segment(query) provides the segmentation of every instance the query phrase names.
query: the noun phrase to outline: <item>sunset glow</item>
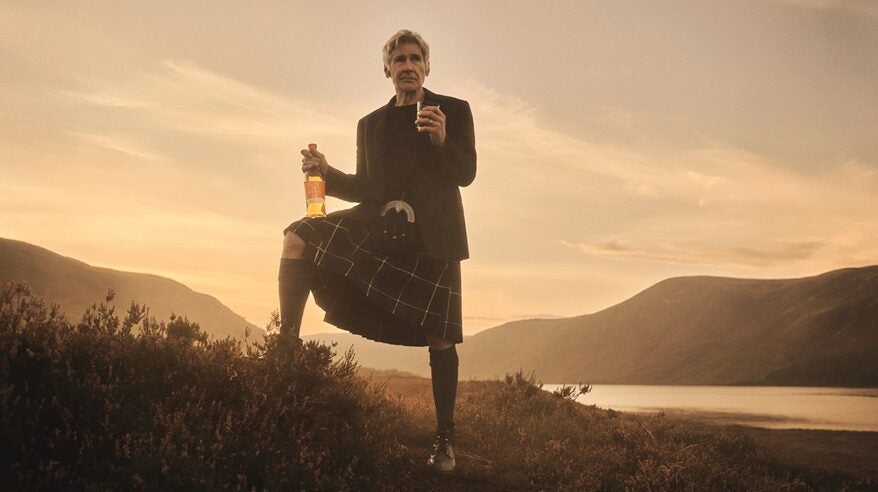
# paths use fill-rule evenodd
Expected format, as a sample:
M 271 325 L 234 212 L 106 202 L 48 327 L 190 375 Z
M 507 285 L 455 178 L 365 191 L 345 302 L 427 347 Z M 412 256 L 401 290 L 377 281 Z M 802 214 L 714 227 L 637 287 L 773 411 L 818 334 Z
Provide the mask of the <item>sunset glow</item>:
M 474 184 L 463 190 L 472 258 L 463 263 L 465 335 L 514 319 L 581 315 L 608 307 L 663 279 L 686 274 L 785 279 L 878 262 L 878 8 L 871 2 L 821 0 L 751 1 L 734 2 L 550 2 L 446 2 L 403 9 L 395 2 L 188 2 L 160 5 L 149 3 L 0 1 L 0 237 L 26 241 L 93 265 L 166 276 L 215 297 L 253 323 L 264 325 L 277 305 L 277 270 L 284 227 L 305 213 L 299 150 L 316 141 L 334 167 L 354 171 L 356 120 L 389 100 L 393 88 L 382 72 L 380 46 L 398 28 L 418 30 L 432 46 L 428 89 L 468 100 L 474 113 L 479 170 Z M 303 335 L 330 330 L 313 302 L 306 310 Z M 329 198 L 328 211 L 350 206 Z

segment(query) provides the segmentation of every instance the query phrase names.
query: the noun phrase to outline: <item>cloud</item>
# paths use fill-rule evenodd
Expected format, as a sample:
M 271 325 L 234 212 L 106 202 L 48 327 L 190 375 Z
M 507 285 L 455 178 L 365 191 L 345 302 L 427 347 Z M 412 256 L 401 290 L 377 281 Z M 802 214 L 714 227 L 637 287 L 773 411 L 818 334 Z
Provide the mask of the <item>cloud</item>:
M 825 11 L 846 11 L 865 16 L 874 18 L 878 18 L 878 6 L 874 1 L 868 0 L 774 0 L 778 3 L 795 7 L 806 9 Z
M 567 133 L 551 127 L 538 106 L 471 81 L 453 89 L 471 102 L 474 113 L 479 154 L 479 177 L 464 193 L 473 259 L 465 267 L 470 283 L 485 291 L 526 281 L 538 286 L 548 282 L 590 285 L 612 282 L 606 259 L 612 257 L 615 270 L 652 261 L 649 271 L 723 274 L 763 274 L 770 271 L 788 274 L 807 265 L 825 265 L 829 270 L 849 258 L 851 264 L 875 262 L 876 227 L 869 225 L 878 209 L 878 174 L 870 164 L 853 159 L 843 164 L 828 163 L 821 174 L 794 171 L 796 166 L 736 147 L 716 137 L 702 135 L 688 147 L 658 150 L 602 143 L 587 133 Z
M 613 239 L 602 242 L 586 243 L 574 243 L 562 241 L 563 246 L 577 249 L 589 255 L 631 260 L 639 260 L 679 264 L 695 264 L 712 267 L 717 265 L 761 267 L 810 259 L 827 244 L 822 241 L 802 241 L 786 243 L 760 248 L 748 246 L 719 246 L 696 242 L 685 242 L 657 245 L 649 247 L 625 244 Z
M 352 118 L 348 118 L 343 106 L 334 107 L 281 95 L 260 87 L 202 67 L 192 62 L 175 60 L 166 60 L 146 73 L 132 74 L 123 82 L 111 84 L 103 80 L 81 81 L 88 89 L 75 91 L 64 90 L 57 93 L 62 100 L 77 106 L 90 106 L 111 111 L 124 111 L 124 118 L 138 120 L 143 132 L 167 131 L 190 134 L 215 139 L 220 146 L 245 145 L 261 149 L 271 148 L 289 150 L 291 141 L 304 141 L 310 138 L 320 138 L 324 141 L 349 138 Z
M 878 166 L 872 165 L 855 158 L 847 161 L 842 164 L 840 172 L 842 178 L 854 183 L 864 184 L 873 186 L 878 184 Z
M 91 105 L 110 108 L 143 108 L 149 106 L 146 102 L 126 97 L 116 93 L 80 92 L 68 90 L 60 90 L 57 95 L 68 101 L 85 105 Z
M 601 109 L 597 114 L 596 120 L 607 126 L 624 129 L 631 129 L 638 123 L 641 117 L 636 113 L 625 108 L 617 106 L 608 106 Z
M 463 268 L 467 276 L 473 276 L 477 279 L 490 278 L 492 283 L 507 285 L 519 282 L 529 284 L 557 281 L 574 281 L 586 278 L 596 278 L 600 275 L 592 269 L 590 265 L 575 262 L 557 261 L 550 258 L 529 258 L 520 260 L 493 261 L 483 258 L 479 261 L 468 261 Z M 546 249 L 552 245 L 547 244 Z
M 168 161 L 168 158 L 147 148 L 141 144 L 123 136 L 113 135 L 95 134 L 71 131 L 70 134 L 86 144 L 118 152 L 138 159 L 150 161 L 161 162 Z
M 167 73 L 157 76 L 152 76 L 158 85 L 172 91 L 176 91 L 192 96 L 196 96 L 201 100 L 208 100 L 219 102 L 224 106 L 237 107 L 249 112 L 277 115 L 279 109 L 287 105 L 288 101 L 268 91 L 200 67 L 193 63 L 183 61 L 167 60 L 162 63 Z
M 624 181 L 641 177 L 645 174 L 655 173 L 641 155 L 623 148 L 594 144 L 587 139 L 547 128 L 541 120 L 542 115 L 538 107 L 529 104 L 520 98 L 493 90 L 475 81 L 469 81 L 460 87 L 460 91 L 470 96 L 476 122 L 479 152 L 505 164 L 504 172 L 513 167 L 533 173 L 538 170 L 582 173 Z M 545 169 L 539 164 L 547 164 Z
M 663 153 L 597 142 L 587 134 L 567 133 L 548 127 L 539 108 L 513 96 L 500 93 L 471 80 L 458 89 L 471 100 L 475 117 L 480 161 L 479 185 L 489 180 L 498 194 L 523 200 L 542 195 L 550 202 L 575 203 L 581 208 L 608 202 L 624 203 L 626 208 L 639 203 L 653 208 L 657 202 L 672 204 L 686 203 L 701 207 L 718 202 L 738 202 L 764 191 L 780 200 L 801 195 L 803 188 L 802 178 L 783 171 L 761 156 L 703 137 L 691 143 L 692 148 L 676 149 Z M 519 219 L 526 214 L 509 214 Z M 772 190 L 761 190 L 770 185 Z

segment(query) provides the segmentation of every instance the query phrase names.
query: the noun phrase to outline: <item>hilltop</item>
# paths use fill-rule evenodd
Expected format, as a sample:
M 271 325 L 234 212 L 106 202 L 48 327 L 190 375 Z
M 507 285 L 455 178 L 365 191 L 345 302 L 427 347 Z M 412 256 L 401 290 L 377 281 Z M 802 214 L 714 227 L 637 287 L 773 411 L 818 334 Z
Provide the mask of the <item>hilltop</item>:
M 594 384 L 645 384 L 878 386 L 878 266 L 836 270 L 808 278 L 764 280 L 698 276 L 666 279 L 625 301 L 600 312 L 570 318 L 521 320 L 495 327 L 466 338 L 460 348 L 462 378 L 495 378 L 520 370 L 537 372 L 544 380 L 554 382 L 585 381 Z M 76 319 L 112 288 L 118 303 L 126 305 L 133 301 L 149 305 L 157 319 L 168 320 L 172 312 L 185 313 L 215 336 L 243 338 L 244 331 L 262 332 L 209 295 L 198 293 L 175 281 L 163 277 L 98 268 L 27 243 L 0 238 L 0 281 L 26 280 L 36 294 L 61 305 L 64 312 Z M 429 375 L 426 350 L 372 343 L 349 333 L 305 337 L 355 348 L 362 365 L 379 369 L 397 369 L 421 375 Z
M 212 296 L 197 292 L 176 281 L 155 275 L 126 272 L 91 266 L 75 259 L 62 256 L 44 248 L 20 241 L 0 238 L 0 283 L 10 281 L 26 281 L 35 294 L 51 302 L 59 304 L 64 312 L 73 319 L 79 319 L 95 301 L 104 298 L 109 290 L 115 291 L 115 300 L 125 307 L 132 302 L 149 305 L 151 310 L 150 314 L 161 320 L 168 320 L 172 313 L 185 313 L 192 320 L 208 328 L 209 334 L 219 338 L 232 337 L 243 338 L 245 330 L 260 334 L 262 330 L 235 313 Z
M 545 381 L 620 384 L 784 385 L 878 387 L 878 266 L 837 270 L 813 277 L 794 279 L 762 280 L 699 276 L 666 279 L 621 303 L 596 313 L 571 318 L 522 320 L 489 329 L 467 338 L 459 347 L 462 378 L 496 378 L 515 370 L 536 371 Z M 312 337 L 354 347 L 363 365 L 378 368 L 394 368 L 427 376 L 426 356 L 420 350 L 379 346 L 355 336 L 343 334 Z

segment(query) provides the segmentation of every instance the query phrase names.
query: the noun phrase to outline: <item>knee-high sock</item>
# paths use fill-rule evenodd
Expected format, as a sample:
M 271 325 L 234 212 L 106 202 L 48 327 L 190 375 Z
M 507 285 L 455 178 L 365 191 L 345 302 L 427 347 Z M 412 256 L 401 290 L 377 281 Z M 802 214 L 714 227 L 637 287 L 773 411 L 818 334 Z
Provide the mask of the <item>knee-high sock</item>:
M 281 324 L 280 331 L 282 335 L 291 335 L 295 337 L 299 336 L 303 311 L 310 291 L 314 273 L 314 265 L 309 260 L 281 258 L 279 272 L 279 300 Z
M 446 431 L 454 428 L 454 411 L 458 380 L 458 367 L 459 361 L 455 344 L 444 350 L 429 349 L 433 393 L 437 419 L 437 427 L 439 431 Z

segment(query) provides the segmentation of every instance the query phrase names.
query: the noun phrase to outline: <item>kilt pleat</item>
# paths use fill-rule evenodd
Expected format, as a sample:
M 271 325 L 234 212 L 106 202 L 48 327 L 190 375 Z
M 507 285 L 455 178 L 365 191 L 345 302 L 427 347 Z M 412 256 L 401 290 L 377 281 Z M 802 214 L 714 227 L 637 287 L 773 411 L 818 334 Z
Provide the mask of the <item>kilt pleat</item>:
M 422 245 L 413 249 L 413 253 L 389 256 L 378 253 L 370 236 L 370 224 L 331 214 L 324 218 L 305 218 L 291 224 L 284 232 L 295 232 L 306 244 L 303 257 L 314 262 L 318 277 L 311 287 L 315 302 L 325 311 L 325 322 L 372 340 L 398 345 L 427 346 L 425 335 L 434 335 L 455 343 L 462 342 L 461 279 L 459 262 L 437 259 L 427 254 Z

